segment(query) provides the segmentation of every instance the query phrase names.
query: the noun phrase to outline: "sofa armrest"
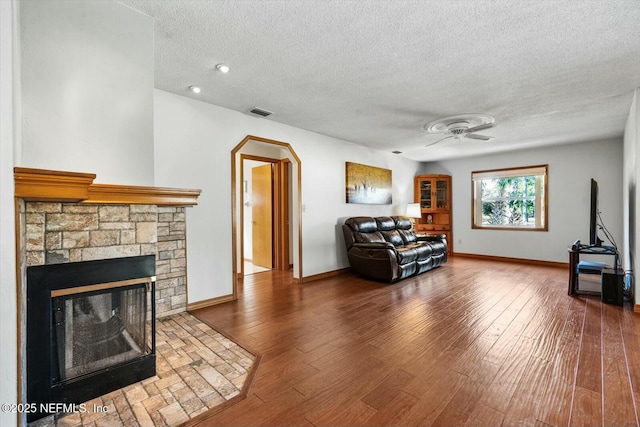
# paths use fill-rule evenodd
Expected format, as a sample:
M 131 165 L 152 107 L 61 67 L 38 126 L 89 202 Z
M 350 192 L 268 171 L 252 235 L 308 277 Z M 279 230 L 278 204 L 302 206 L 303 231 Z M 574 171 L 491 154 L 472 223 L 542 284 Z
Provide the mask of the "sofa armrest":
M 395 247 L 389 242 L 369 242 L 365 243 L 354 243 L 347 253 L 351 267 L 356 272 L 367 277 L 387 282 L 393 282 L 397 280 L 400 272 L 397 259 L 397 252 Z

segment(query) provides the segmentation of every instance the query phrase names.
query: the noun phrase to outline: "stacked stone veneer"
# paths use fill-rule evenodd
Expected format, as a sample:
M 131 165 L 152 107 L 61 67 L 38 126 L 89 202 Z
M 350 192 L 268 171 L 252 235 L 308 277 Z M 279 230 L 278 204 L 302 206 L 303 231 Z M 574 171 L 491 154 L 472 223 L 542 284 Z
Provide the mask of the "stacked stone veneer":
M 186 310 L 187 299 L 186 290 L 186 232 L 185 207 L 158 207 L 156 271 L 157 276 L 156 289 L 156 312 L 158 316 L 163 316 L 178 313 Z
M 93 260 L 142 255 L 156 255 L 156 316 L 161 317 L 181 312 L 186 310 L 186 228 L 184 207 L 160 207 L 153 205 L 108 205 L 69 203 L 26 202 L 21 208 L 21 221 L 24 225 L 24 263 L 28 266 Z

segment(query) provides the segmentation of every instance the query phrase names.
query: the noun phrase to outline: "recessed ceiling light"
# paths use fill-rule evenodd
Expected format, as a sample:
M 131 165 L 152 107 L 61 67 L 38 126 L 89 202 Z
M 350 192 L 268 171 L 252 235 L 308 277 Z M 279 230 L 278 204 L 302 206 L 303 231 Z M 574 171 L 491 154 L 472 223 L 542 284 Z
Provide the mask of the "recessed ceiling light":
M 227 65 L 223 63 L 220 63 L 215 66 L 215 67 L 217 70 L 223 73 L 228 73 L 230 69 L 231 68 Z
M 193 86 L 193 85 L 188 88 L 194 93 L 199 94 L 201 92 L 201 88 L 198 86 Z

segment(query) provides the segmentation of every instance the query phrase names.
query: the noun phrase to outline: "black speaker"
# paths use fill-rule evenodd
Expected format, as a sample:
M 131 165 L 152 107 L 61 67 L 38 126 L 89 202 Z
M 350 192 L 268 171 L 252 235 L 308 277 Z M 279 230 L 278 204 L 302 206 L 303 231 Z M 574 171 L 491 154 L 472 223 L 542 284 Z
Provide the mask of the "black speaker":
M 602 274 L 602 302 L 609 304 L 613 304 L 622 306 L 623 304 L 624 293 L 623 280 L 623 274 L 612 269 L 603 269 Z

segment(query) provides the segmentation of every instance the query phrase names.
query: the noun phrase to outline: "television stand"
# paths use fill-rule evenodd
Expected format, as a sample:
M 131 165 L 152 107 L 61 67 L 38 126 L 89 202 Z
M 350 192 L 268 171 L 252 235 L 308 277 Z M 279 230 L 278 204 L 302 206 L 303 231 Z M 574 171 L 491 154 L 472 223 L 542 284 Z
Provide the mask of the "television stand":
M 578 290 L 578 274 L 577 267 L 580 261 L 580 254 L 599 255 L 606 255 L 614 257 L 613 269 L 617 269 L 618 264 L 619 266 L 618 251 L 614 246 L 575 245 L 568 248 L 569 256 L 569 274 L 568 295 L 581 294 L 601 294 L 597 292 L 582 291 Z

